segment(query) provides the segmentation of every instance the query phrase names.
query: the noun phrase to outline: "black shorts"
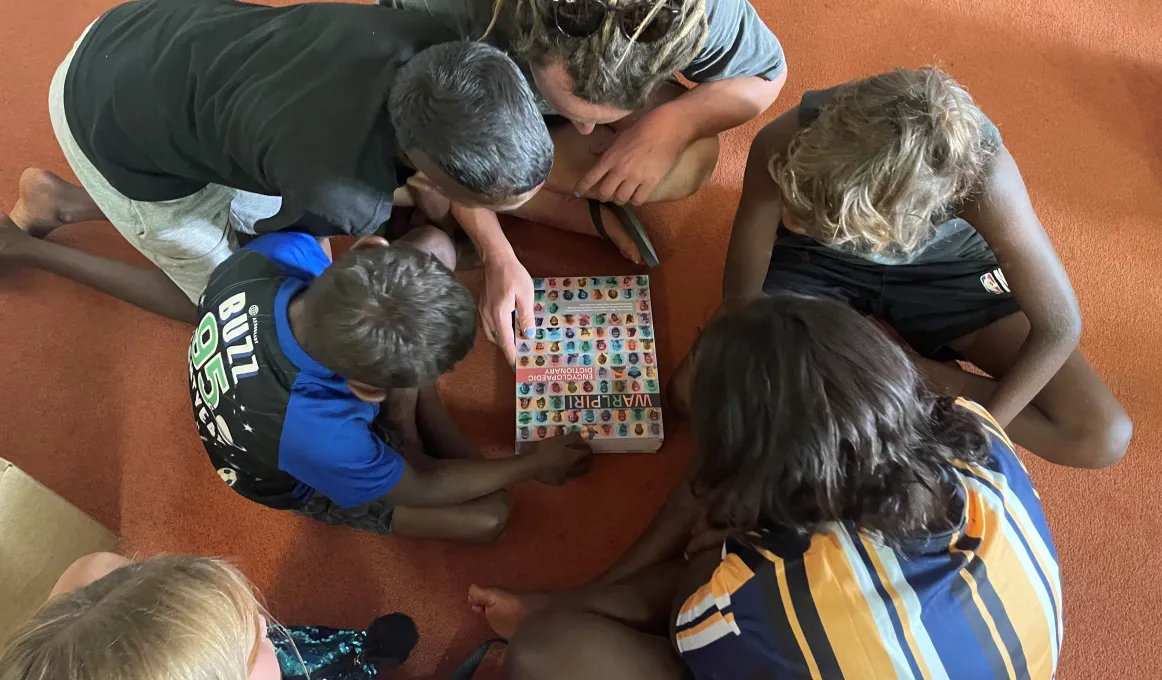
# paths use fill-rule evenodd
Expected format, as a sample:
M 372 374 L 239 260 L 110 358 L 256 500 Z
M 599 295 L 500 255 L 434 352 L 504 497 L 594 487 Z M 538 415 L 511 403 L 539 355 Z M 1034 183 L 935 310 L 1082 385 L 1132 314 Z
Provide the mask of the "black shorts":
M 330 525 L 341 525 L 388 536 L 393 532 L 393 521 L 394 507 L 381 500 L 374 501 L 351 508 L 342 508 L 325 496 L 316 492 L 301 506 L 293 512 Z
M 786 291 L 841 300 L 863 314 L 877 317 L 886 322 L 921 356 L 939 361 L 946 361 L 960 358 L 951 346 L 954 341 L 1021 310 L 1001 274 L 994 254 L 976 248 L 962 257 L 950 256 L 939 261 L 905 265 L 882 265 L 833 251 L 814 240 L 788 231 L 781 226 L 763 289 L 766 293 Z

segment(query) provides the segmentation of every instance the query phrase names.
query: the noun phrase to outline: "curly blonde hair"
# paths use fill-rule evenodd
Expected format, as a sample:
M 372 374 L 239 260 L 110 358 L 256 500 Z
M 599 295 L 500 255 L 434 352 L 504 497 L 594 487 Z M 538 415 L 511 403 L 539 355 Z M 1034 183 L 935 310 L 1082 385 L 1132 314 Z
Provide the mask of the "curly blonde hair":
M 936 221 L 947 219 L 949 209 L 964 200 L 978 184 L 993 151 L 985 133 L 991 124 L 966 90 L 949 75 L 935 66 L 916 69 L 899 69 L 838 87 L 822 109 L 817 120 L 796 134 L 786 152 L 771 159 L 768 171 L 781 190 L 784 207 L 811 237 L 827 244 L 870 253 L 910 253 L 933 235 Z
M 203 557 L 164 555 L 123 566 L 79 589 L 49 601 L 15 633 L 0 653 L 0 680 L 247 680 L 256 637 L 268 633 L 260 628 L 262 608 L 249 581 L 236 568 L 220 560 Z
M 511 33 L 513 54 L 529 64 L 542 67 L 556 61 L 562 64 L 572 80 L 574 95 L 592 104 L 613 106 L 628 112 L 643 107 L 659 84 L 690 64 L 706 40 L 707 30 L 706 0 L 683 0 L 681 16 L 673 25 L 665 38 L 653 43 L 641 43 L 622 34 L 613 21 L 606 20 L 598 31 L 586 38 L 574 38 L 560 33 L 548 25 L 544 0 L 513 0 L 512 15 L 501 20 L 501 15 L 505 0 L 495 0 L 492 19 L 486 34 L 503 21 L 507 32 Z M 653 4 L 646 23 L 664 7 L 668 0 L 629 0 Z M 609 4 L 614 7 L 626 0 L 609 0 Z

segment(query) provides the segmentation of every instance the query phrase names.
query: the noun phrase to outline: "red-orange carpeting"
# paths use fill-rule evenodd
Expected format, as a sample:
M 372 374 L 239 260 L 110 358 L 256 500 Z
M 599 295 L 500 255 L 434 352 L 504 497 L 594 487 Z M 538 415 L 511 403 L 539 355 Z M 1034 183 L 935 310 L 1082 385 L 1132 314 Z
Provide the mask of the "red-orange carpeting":
M 1158 493 L 1162 366 L 1162 181 L 1162 24 L 1155 6 L 1142 0 L 817 0 L 796 2 L 757 0 L 760 11 L 782 40 L 790 63 L 790 83 L 765 120 L 793 105 L 803 92 L 901 65 L 941 64 L 964 82 L 998 125 L 1024 173 L 1036 206 L 1070 274 L 1085 315 L 1083 349 L 1135 419 L 1135 441 L 1125 461 L 1111 471 L 1087 472 L 1055 468 L 1027 456 L 1030 472 L 1039 485 L 1061 556 L 1065 582 L 1066 633 L 1061 680 L 1160 677 L 1162 664 L 1156 617 L 1162 598 L 1156 547 L 1162 535 L 1162 502 Z M 422 644 L 398 678 L 444 677 L 457 658 L 488 633 L 465 604 L 465 590 L 472 581 L 527 587 L 567 587 L 593 576 L 635 538 L 678 476 L 692 446 L 687 426 L 671 418 L 662 454 L 601 458 L 589 476 L 559 489 L 527 484 L 516 489 L 509 532 L 495 546 L 469 547 L 380 537 L 326 527 L 252 504 L 233 494 L 212 472 L 192 425 L 184 359 L 190 331 L 49 275 L 21 270 L 0 276 L 0 376 L 0 452 L 123 535 L 126 555 L 172 551 L 231 556 L 260 587 L 281 621 L 360 626 L 386 611 L 402 610 L 417 619 Z M 748 143 L 760 125 L 756 122 L 725 135 L 720 165 L 710 185 L 695 198 L 644 212 L 665 263 L 655 278 L 662 366 L 670 369 L 689 347 L 697 325 L 716 303 L 726 240 L 737 200 Z M 113 0 L 10 0 L 0 30 L 0 207 L 11 207 L 20 170 L 35 163 L 71 177 L 50 129 L 45 100 L 51 74 L 81 30 Z M 491 456 L 511 450 L 512 379 L 495 348 L 480 340 L 473 354 L 442 381 L 442 392 L 454 413 Z M 627 268 L 599 243 L 515 224 L 510 233 L 533 274 L 619 273 Z M 142 262 L 106 223 L 60 229 L 54 239 L 105 254 Z M 478 290 L 479 273 L 467 279 Z

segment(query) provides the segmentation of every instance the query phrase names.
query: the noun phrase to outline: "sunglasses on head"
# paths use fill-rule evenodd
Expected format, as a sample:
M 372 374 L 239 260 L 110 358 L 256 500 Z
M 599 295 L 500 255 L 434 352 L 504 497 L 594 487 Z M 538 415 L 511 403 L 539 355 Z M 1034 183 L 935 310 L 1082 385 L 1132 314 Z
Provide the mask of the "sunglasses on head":
M 611 15 L 623 36 L 641 43 L 653 43 L 665 37 L 681 15 L 681 0 L 667 0 L 654 14 L 647 24 L 643 26 L 655 3 L 650 0 L 638 1 L 612 6 L 605 0 L 548 0 L 546 23 L 564 35 L 575 38 L 584 38 L 595 34 Z

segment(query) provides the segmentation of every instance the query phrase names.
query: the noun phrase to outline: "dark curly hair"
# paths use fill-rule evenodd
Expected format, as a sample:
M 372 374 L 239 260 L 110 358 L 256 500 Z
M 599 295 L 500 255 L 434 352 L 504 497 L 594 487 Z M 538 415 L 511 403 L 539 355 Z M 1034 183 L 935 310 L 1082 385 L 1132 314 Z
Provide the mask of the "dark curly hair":
M 303 294 L 305 323 L 301 340 L 305 351 L 324 366 L 344 378 L 380 388 L 412 388 L 430 382 L 451 368 L 471 350 L 475 336 L 475 305 L 472 296 L 448 268 L 432 256 L 405 243 L 382 247 L 355 248 L 345 253 L 312 282 Z
M 989 440 L 978 418 L 949 399 L 931 394 L 906 354 L 874 323 L 840 302 L 783 294 L 757 300 L 711 321 L 696 349 L 691 411 L 698 450 L 691 487 L 706 505 L 709 525 L 732 531 L 789 530 L 811 535 L 827 522 L 845 521 L 892 544 L 950 526 L 955 509 L 948 475 L 953 459 L 981 465 L 989 459 Z

